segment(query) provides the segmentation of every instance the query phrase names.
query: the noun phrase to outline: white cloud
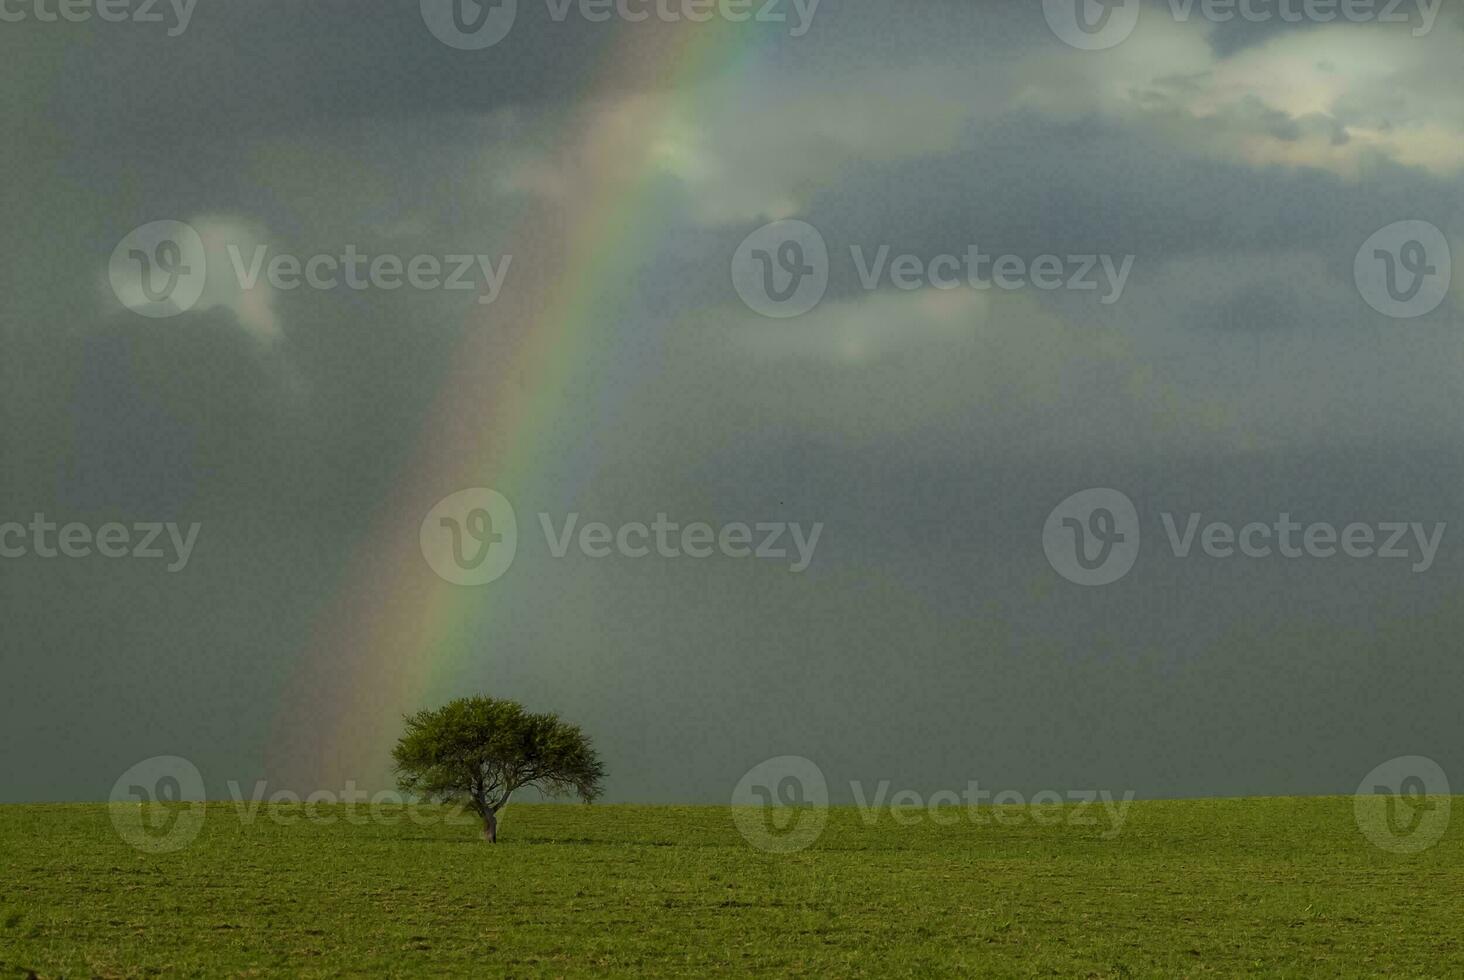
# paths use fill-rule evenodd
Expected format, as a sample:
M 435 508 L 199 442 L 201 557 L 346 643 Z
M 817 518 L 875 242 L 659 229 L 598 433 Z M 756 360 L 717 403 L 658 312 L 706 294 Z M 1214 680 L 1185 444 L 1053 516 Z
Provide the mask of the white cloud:
M 247 269 L 255 250 L 269 244 L 265 231 L 253 223 L 237 217 L 209 215 L 191 219 L 188 223 L 197 231 L 203 242 L 208 267 L 207 284 L 195 309 L 202 310 L 220 306 L 231 310 L 251 335 L 266 343 L 274 342 L 280 337 L 281 326 L 275 311 L 275 290 L 263 276 L 248 289 L 237 274 L 236 265 L 240 263 Z
M 201 312 L 221 308 L 233 311 L 243 329 L 262 342 L 271 343 L 280 337 L 280 324 L 274 308 L 274 290 L 263 276 L 250 288 L 246 288 L 235 269 L 240 262 L 247 268 L 256 249 L 266 245 L 267 238 L 262 229 L 246 219 L 231 216 L 203 215 L 191 217 L 184 223 L 197 233 L 196 241 L 180 234 L 184 240 L 175 243 L 182 249 L 181 263 L 185 268 L 205 270 L 201 292 L 179 312 Z M 128 279 L 109 278 L 104 270 L 98 285 L 105 302 L 133 310 L 144 310 L 156 304 L 145 295 L 140 271 Z
M 1423 38 L 1386 26 L 1332 25 L 1282 30 L 1264 43 L 1218 58 L 1206 41 L 1206 26 L 1157 17 L 1145 19 L 1132 39 L 1101 56 L 1073 57 L 1071 52 L 1043 52 L 1020 66 L 1022 104 L 1048 113 L 1069 115 L 1094 112 L 1129 124 L 1157 129 L 1193 150 L 1255 164 L 1315 167 L 1355 179 L 1381 158 L 1449 177 L 1464 171 L 1464 63 L 1459 56 L 1457 32 L 1442 24 Z

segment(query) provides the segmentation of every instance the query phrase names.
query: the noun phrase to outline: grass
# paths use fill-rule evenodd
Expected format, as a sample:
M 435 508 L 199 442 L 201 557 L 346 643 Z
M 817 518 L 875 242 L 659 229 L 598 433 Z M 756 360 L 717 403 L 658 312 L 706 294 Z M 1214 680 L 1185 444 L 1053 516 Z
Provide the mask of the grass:
M 510 806 L 497 847 L 481 843 L 474 826 L 446 822 L 435 808 L 416 824 L 398 807 L 348 824 L 343 806 L 316 808 L 320 820 L 305 820 L 300 805 L 267 806 L 245 821 L 232 803 L 209 804 L 198 838 L 176 853 L 140 853 L 115 832 L 106 805 L 0 806 L 0 974 L 21 976 L 436 975 L 737 974 L 1063 976 L 1337 975 L 1464 976 L 1464 839 L 1454 828 L 1432 849 L 1410 856 L 1377 850 L 1356 829 L 1350 798 L 1134 802 L 1121 835 L 1104 840 L 1106 826 L 974 823 L 898 825 L 888 811 L 871 827 L 854 808 L 835 808 L 823 836 L 809 849 L 785 856 L 757 851 L 740 836 L 726 807 Z

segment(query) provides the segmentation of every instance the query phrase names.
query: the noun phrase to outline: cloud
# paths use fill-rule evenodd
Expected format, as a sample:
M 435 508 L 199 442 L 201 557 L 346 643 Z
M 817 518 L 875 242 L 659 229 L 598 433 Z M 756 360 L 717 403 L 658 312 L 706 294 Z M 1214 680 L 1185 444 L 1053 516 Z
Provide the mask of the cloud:
M 845 79 L 784 77 L 711 81 L 676 94 L 639 92 L 599 101 L 586 108 L 580 124 L 584 136 L 565 149 L 549 150 L 516 165 L 499 184 L 503 189 L 534 193 L 559 201 L 571 199 L 578 188 L 594 181 L 662 176 L 680 183 L 694 219 L 705 224 L 778 219 L 799 213 L 816 193 L 835 184 L 852 164 L 901 161 L 950 150 L 957 145 L 969 121 L 968 81 L 954 69 L 904 69 L 863 77 L 863 89 L 852 88 Z
M 1423 38 L 1387 25 L 1329 25 L 1283 31 L 1222 57 L 1209 46 L 1206 27 L 1153 16 L 1124 44 L 1098 57 L 1074 58 L 1071 52 L 1037 53 L 1022 64 L 1021 100 L 1029 107 L 1054 115 L 1095 113 L 1120 123 L 1159 131 L 1189 150 L 1259 166 L 1315 167 L 1356 181 L 1384 160 L 1447 177 L 1464 172 L 1464 72 L 1458 58 L 1458 33 L 1442 23 Z
M 1229 420 L 1222 400 L 1194 395 L 1168 383 L 1131 334 L 1062 317 L 1028 294 L 927 289 L 910 292 L 881 291 L 827 303 L 797 320 L 772 321 L 732 308 L 690 317 L 677 331 L 666 383 L 698 392 L 698 398 L 672 423 L 679 428 L 694 412 L 698 431 L 734 433 L 752 417 L 771 430 L 796 432 L 858 452 L 897 443 L 1001 457 L 1103 452 L 1142 456 L 1158 446 L 1236 448 L 1245 444 Z M 654 430 L 666 420 L 646 419 L 642 425 Z
M 186 239 L 178 243 L 182 249 L 180 262 L 184 267 L 206 269 L 203 290 L 187 309 L 200 313 L 221 308 L 232 312 L 246 332 L 259 341 L 269 344 L 280 338 L 281 327 L 275 308 L 275 291 L 264 275 L 248 286 L 237 272 L 240 267 L 247 270 L 256 251 L 268 247 L 268 236 L 258 224 L 237 216 L 204 215 L 192 217 L 185 222 L 198 236 L 196 244 Z M 140 310 L 152 305 L 143 292 L 142 273 L 139 269 L 133 279 L 108 284 L 105 270 L 100 277 L 105 306 L 119 302 L 127 309 Z

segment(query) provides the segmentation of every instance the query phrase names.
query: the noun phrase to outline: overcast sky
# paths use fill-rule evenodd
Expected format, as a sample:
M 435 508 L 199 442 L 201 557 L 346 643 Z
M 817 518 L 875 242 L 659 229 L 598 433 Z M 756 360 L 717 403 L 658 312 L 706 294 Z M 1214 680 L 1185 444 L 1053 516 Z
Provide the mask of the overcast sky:
M 561 712 L 591 733 L 608 764 L 610 800 L 724 802 L 745 770 L 774 755 L 815 759 L 839 800 L 850 779 L 918 788 L 1133 789 L 1141 796 L 1343 793 L 1388 758 L 1422 754 L 1464 780 L 1461 719 L 1464 545 L 1464 24 L 1456 7 L 1405 23 L 1215 23 L 1148 4 L 1123 42 L 1091 52 L 1066 44 L 1040 5 L 822 0 L 798 37 L 793 23 L 597 22 L 522 0 L 510 32 L 490 48 L 463 51 L 435 37 L 417 3 L 200 0 L 182 30 L 171 8 L 162 24 L 40 21 L 0 23 L 2 87 L 0 521 L 201 525 L 187 562 L 37 555 L 0 558 L 0 800 L 104 799 L 123 770 L 147 756 L 179 755 L 197 764 L 214 795 L 262 777 L 297 790 L 391 784 L 377 744 L 348 772 L 311 755 L 312 720 L 298 700 L 304 666 L 326 702 L 370 665 L 318 663 L 336 614 L 449 595 L 453 628 L 401 646 L 400 664 L 452 663 L 430 697 L 486 692 Z M 807 570 L 757 558 L 551 557 L 538 513 L 592 521 L 822 524 Z M 223 244 L 274 254 L 514 255 L 492 305 L 477 290 L 231 288 Z M 420 512 L 394 506 L 407 482 L 431 502 L 477 485 L 517 491 L 519 553 L 510 572 L 485 587 L 445 585 L 418 548 Z M 1445 525 L 1427 565 L 1411 529 L 1411 558 L 1174 555 L 1162 520 L 1362 525 Z M 1043 530 L 1058 504 L 1089 487 L 1119 489 L 1136 507 L 1143 542 L 1131 571 L 1107 585 L 1072 582 L 1047 557 Z M 768 317 L 744 302 L 733 273 L 739 244 L 772 221 L 816 228 L 829 254 L 822 302 L 797 317 Z M 204 242 L 210 280 L 190 310 L 157 319 L 108 277 L 114 251 L 138 226 L 185 221 Z M 596 314 L 549 354 L 559 373 L 482 371 L 483 391 L 455 401 L 467 351 L 515 350 L 540 304 L 581 294 Z M 1392 316 L 1356 263 L 1386 261 L 1363 244 L 1401 220 L 1431 224 L 1426 311 Z M 1016 255 L 1030 274 L 1017 288 L 972 288 L 967 278 L 861 281 L 883 245 L 894 256 Z M 547 407 L 515 474 L 472 469 L 479 435 L 528 424 L 494 415 L 521 395 Z M 667 62 L 700 29 L 734 34 L 739 55 Z M 1060 258 L 1064 288 L 1038 288 L 1031 264 L 1045 254 Z M 600 283 L 572 259 L 578 235 L 615 275 Z M 425 443 L 465 466 L 416 474 Z M 1404 285 L 1416 264 L 1413 233 L 1394 243 Z M 1065 288 L 1089 254 L 1094 289 Z M 475 408 L 444 428 L 443 399 Z M 372 703 L 388 716 L 426 704 Z

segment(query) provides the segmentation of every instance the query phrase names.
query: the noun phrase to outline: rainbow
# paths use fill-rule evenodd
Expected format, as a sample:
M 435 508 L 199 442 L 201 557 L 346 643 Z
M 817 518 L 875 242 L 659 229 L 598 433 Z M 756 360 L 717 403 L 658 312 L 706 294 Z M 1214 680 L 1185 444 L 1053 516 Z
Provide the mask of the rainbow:
M 481 624 L 491 623 L 492 589 L 452 586 L 432 573 L 419 551 L 418 528 L 425 514 L 442 498 L 466 487 L 493 487 L 513 500 L 530 497 L 544 465 L 542 446 L 564 412 L 564 391 L 610 394 L 617 384 L 614 358 L 603 350 L 605 311 L 616 308 L 668 226 L 651 199 L 660 171 L 653 156 L 675 122 L 696 112 L 696 83 L 746 76 L 772 25 L 715 21 L 623 24 L 603 69 L 584 95 L 591 108 L 563 148 L 583 164 L 565 202 L 525 215 L 508 241 L 513 260 L 502 292 L 495 304 L 477 310 L 424 424 L 414 453 L 344 569 L 331 601 L 314 624 L 281 698 L 264 764 L 270 779 L 302 789 L 384 778 L 402 715 L 469 692 L 456 683 L 463 665 L 491 639 Z M 595 109 L 595 92 L 643 92 L 610 114 Z

